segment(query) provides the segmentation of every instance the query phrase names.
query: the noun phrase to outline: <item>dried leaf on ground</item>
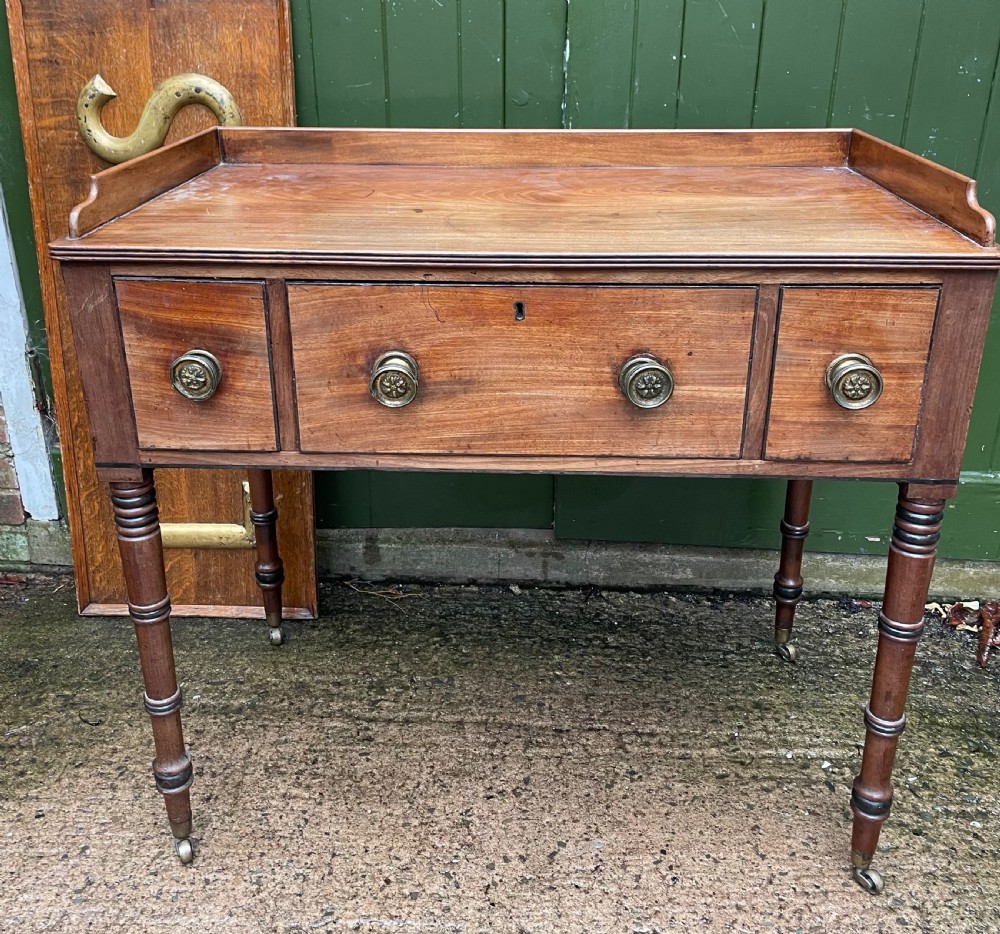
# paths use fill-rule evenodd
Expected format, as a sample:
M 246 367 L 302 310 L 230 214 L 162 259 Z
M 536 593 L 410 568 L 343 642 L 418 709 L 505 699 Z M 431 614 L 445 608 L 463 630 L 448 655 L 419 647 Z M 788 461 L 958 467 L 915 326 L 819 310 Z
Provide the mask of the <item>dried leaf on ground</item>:
M 979 606 L 977 601 L 974 609 L 970 604 L 962 602 L 958 602 L 949 606 L 944 614 L 946 623 L 952 627 L 967 626 L 975 616 Z
M 984 604 L 980 611 L 981 630 L 980 628 L 977 656 L 977 662 L 979 666 L 985 668 L 988 661 L 991 647 L 1000 646 L 1000 636 L 997 632 L 998 622 L 1000 622 L 1000 603 L 991 601 Z

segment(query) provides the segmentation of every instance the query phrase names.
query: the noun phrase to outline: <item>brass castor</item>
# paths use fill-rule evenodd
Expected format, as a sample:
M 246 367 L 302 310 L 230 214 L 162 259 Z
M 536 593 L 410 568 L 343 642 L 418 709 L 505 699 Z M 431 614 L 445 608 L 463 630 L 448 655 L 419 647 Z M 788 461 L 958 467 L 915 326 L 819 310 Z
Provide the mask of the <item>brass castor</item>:
M 194 854 L 192 844 L 188 838 L 175 840 L 175 851 L 177 856 L 182 864 L 188 864 L 192 862 Z
M 779 643 L 776 647 L 777 653 L 781 659 L 786 662 L 793 663 L 797 662 L 798 654 L 796 647 L 790 643 Z
M 854 867 L 852 875 L 853 879 L 870 894 L 875 895 L 881 894 L 884 888 L 884 884 L 881 876 L 876 870 L 869 868 L 860 868 Z
M 269 635 L 269 641 L 272 646 L 279 647 L 284 644 L 284 634 L 282 628 L 278 627 L 270 628 Z

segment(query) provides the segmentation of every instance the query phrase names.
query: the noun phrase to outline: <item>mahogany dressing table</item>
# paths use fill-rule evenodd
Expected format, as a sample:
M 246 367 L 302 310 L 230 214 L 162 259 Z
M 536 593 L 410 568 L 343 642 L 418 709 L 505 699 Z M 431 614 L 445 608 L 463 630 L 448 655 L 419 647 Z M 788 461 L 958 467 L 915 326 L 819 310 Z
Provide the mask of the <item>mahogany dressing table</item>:
M 1000 255 L 994 245 L 994 220 L 977 205 L 973 181 L 858 131 L 464 131 L 225 129 L 211 130 L 94 176 L 89 198 L 72 212 L 70 236 L 50 248 L 63 267 L 99 473 L 109 484 L 155 742 L 153 770 L 182 862 L 190 860 L 192 764 L 183 742 L 154 486 L 154 467 L 175 465 L 249 468 L 260 583 L 273 644 L 281 644 L 281 569 L 270 470 L 355 468 L 789 478 L 776 582 L 776 647 L 788 661 L 813 478 L 878 479 L 899 483 L 862 766 L 852 793 L 854 879 L 874 893 L 883 885 L 870 863 L 892 800 L 890 777 L 945 504 L 954 495 Z

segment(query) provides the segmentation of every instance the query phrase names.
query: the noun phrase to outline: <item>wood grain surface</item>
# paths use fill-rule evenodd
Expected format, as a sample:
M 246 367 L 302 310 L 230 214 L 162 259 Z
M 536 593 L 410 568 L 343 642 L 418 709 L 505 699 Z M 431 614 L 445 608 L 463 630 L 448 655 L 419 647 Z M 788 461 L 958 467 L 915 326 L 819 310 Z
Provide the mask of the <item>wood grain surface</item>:
M 548 454 L 738 457 L 741 445 L 751 333 L 756 297 L 755 289 L 700 289 L 293 285 L 288 290 L 301 444 L 304 451 L 542 455 Z M 617 383 L 619 368 L 631 355 L 649 353 L 670 369 L 676 382 L 672 397 L 657 409 L 641 410 L 625 399 Z M 393 348 L 411 353 L 420 367 L 417 398 L 404 408 L 390 409 L 375 402 L 369 391 L 369 378 L 375 358 Z M 524 320 L 515 319 L 515 302 L 524 303 Z
M 982 245 L 991 246 L 995 243 L 995 218 L 978 204 L 976 181 L 861 131 L 853 131 L 849 155 L 851 166 L 872 180 L 952 226 Z
M 903 465 L 895 462 L 803 461 L 661 457 L 528 455 L 427 454 L 262 452 L 239 455 L 240 465 L 274 469 L 430 471 L 548 474 L 559 473 L 622 476 L 817 478 L 900 481 L 905 480 L 930 486 L 955 485 L 958 477 L 925 475 L 918 471 L 916 461 Z M 139 463 L 151 466 L 229 466 L 235 460 L 231 452 L 160 451 L 139 453 Z
M 757 168 L 485 168 L 394 165 L 220 165 L 80 239 L 59 244 L 58 256 L 165 257 L 275 259 L 298 262 L 322 259 L 394 260 L 487 259 L 504 262 L 537 257 L 564 263 L 614 257 L 622 263 L 663 259 L 675 263 L 711 260 L 876 260 L 893 257 L 924 261 L 929 257 L 999 263 L 1000 257 L 849 169 L 807 167 Z
M 432 470 L 668 476 L 727 476 L 891 479 L 953 487 L 959 475 L 962 450 L 959 440 L 966 430 L 996 272 L 992 271 L 912 275 L 850 271 L 823 287 L 785 286 L 785 335 L 799 331 L 792 375 L 804 374 L 805 390 L 795 384 L 770 414 L 790 445 L 815 422 L 822 437 L 815 443 L 818 454 L 798 460 L 760 458 L 767 417 L 780 280 L 787 276 L 800 282 L 824 277 L 821 271 L 762 272 L 755 325 L 742 458 L 733 460 L 658 455 L 628 456 L 622 449 L 608 455 L 544 453 L 498 454 L 459 451 L 459 456 L 440 453 L 430 445 L 430 452 L 400 452 L 390 434 L 381 432 L 352 451 L 245 453 L 238 460 L 258 467 L 405 470 Z M 529 282 L 495 287 L 458 282 L 450 286 L 419 283 L 343 284 L 293 283 L 291 291 L 317 297 L 309 311 L 316 405 L 323 406 L 323 374 L 336 372 L 336 359 L 315 347 L 326 347 L 332 293 L 362 297 L 341 314 L 355 320 L 344 325 L 364 331 L 365 295 L 376 289 L 386 295 L 467 293 L 516 295 L 572 292 L 601 295 L 606 289 L 588 287 L 595 273 L 576 271 L 577 287 L 540 287 Z M 825 385 L 825 368 L 850 337 L 873 358 L 887 378 L 887 393 L 872 409 L 851 413 L 834 406 Z M 234 454 L 163 449 L 138 455 L 143 464 L 233 464 Z M 717 270 L 689 270 L 674 282 L 708 294 L 723 290 L 695 288 L 712 282 L 753 288 L 753 274 Z M 608 293 L 678 291 L 648 286 L 660 274 L 639 276 L 633 270 L 628 276 L 647 282 L 633 289 L 609 288 Z M 361 407 L 367 383 L 366 361 L 355 361 L 355 402 Z M 396 334 L 410 327 L 407 301 L 394 303 Z M 295 376 L 285 363 L 280 380 L 290 395 Z M 428 270 L 427 275 L 453 279 L 470 271 Z M 321 440 L 332 437 L 321 417 L 313 427 Z M 887 433 L 900 431 L 902 440 L 880 447 Z M 269 280 L 269 295 L 283 295 L 278 282 Z M 776 398 L 782 395 L 783 373 L 776 374 Z M 920 429 L 913 449 L 913 430 L 919 413 Z M 504 438 L 503 424 L 497 418 L 496 437 Z M 886 430 L 886 418 L 901 422 Z M 809 339 L 813 323 L 818 343 Z M 441 301 L 428 303 L 440 313 Z M 272 309 L 285 303 L 274 299 Z M 889 400 L 888 412 L 879 408 Z
M 280 448 L 286 450 L 299 450 L 298 423 L 295 396 L 295 386 L 286 285 L 283 279 L 269 278 L 266 282 L 266 288 L 273 389 L 275 400 L 275 409 L 279 430 Z
M 85 352 L 77 356 L 81 378 L 89 388 L 87 411 L 95 460 L 103 463 L 134 464 L 138 447 L 133 407 L 129 391 L 129 381 L 113 280 L 106 267 L 91 267 L 68 263 L 62 270 L 67 305 L 76 333 L 90 336 Z
M 847 289 L 794 287 L 782 289 L 765 455 L 769 459 L 909 462 L 913 454 L 939 289 Z M 849 411 L 836 404 L 825 381 L 827 367 L 834 358 L 843 353 L 859 353 L 870 359 L 885 381 L 882 395 L 870 408 Z
M 584 130 L 568 133 L 558 130 L 463 130 L 459 146 L 454 131 L 435 129 L 350 129 L 298 128 L 291 132 L 277 128 L 261 132 L 246 128 L 224 128 L 219 132 L 226 163 L 288 164 L 317 163 L 336 164 L 406 164 L 432 166 L 502 167 L 701 166 L 845 166 L 850 142 L 850 130 L 709 130 L 705 131 L 665 130 Z
M 218 146 L 221 165 L 208 177 L 178 187 L 162 217 L 150 218 L 144 209 L 135 223 L 77 244 L 56 244 L 57 256 L 98 256 L 116 236 L 132 258 L 153 258 L 164 253 L 155 236 L 160 224 L 191 217 L 220 218 L 204 226 L 204 240 L 188 245 L 183 255 L 205 258 L 291 256 L 310 248 L 312 258 L 338 259 L 367 254 L 373 259 L 463 256 L 526 258 L 559 252 L 564 261 L 607 252 L 592 225 L 624 240 L 638 257 L 712 258 L 719 234 L 732 244 L 728 259 L 806 256 L 842 258 L 933 256 L 996 264 L 998 254 L 975 249 L 993 246 L 994 218 L 977 204 L 975 183 L 969 178 L 858 131 L 488 131 L 360 130 L 223 128 L 212 132 L 213 142 L 188 141 L 184 156 L 163 151 L 132 167 L 137 191 L 147 186 L 158 158 L 167 163 L 161 171 L 176 183 L 198 163 L 193 148 Z M 264 225 L 240 247 L 220 236 L 224 216 L 252 225 L 255 201 L 287 202 L 290 219 L 303 197 L 320 199 L 313 227 L 306 222 L 302 237 L 271 245 Z M 547 216 L 558 212 L 570 228 L 565 248 L 555 252 Z M 375 234 L 364 219 L 391 220 L 395 235 L 372 246 Z M 103 218 L 100 177 L 83 212 Z M 769 226 L 762 218 L 761 199 L 775 207 L 779 222 Z M 109 196 L 113 201 L 127 175 L 108 174 Z M 620 184 L 631 209 L 621 213 L 612 197 Z M 690 229 L 704 234 L 685 246 L 677 232 Z M 821 188 L 836 209 L 823 213 L 816 189 Z M 233 215 L 219 210 L 220 193 Z
M 79 607 L 120 612 L 124 591 L 106 486 L 98 481 L 62 285 L 46 244 L 66 234 L 71 209 L 86 198 L 90 175 L 107 167 L 77 138 L 75 103 L 83 83 L 99 71 L 120 96 L 105 109 L 105 126 L 118 136 L 132 132 L 152 87 L 171 74 L 192 71 L 210 74 L 233 92 L 247 122 L 263 125 L 295 122 L 287 0 L 201 0 L 196 4 L 171 0 L 94 4 L 71 0 L 7 0 L 22 133 L 28 168 L 56 408 L 59 421 Z M 168 550 L 168 581 L 176 613 L 204 615 L 209 607 L 246 606 L 263 616 L 249 552 Z M 289 606 L 315 610 L 315 585 L 311 477 L 289 473 L 278 478 L 279 535 L 289 570 L 285 596 Z M 163 521 L 242 521 L 242 499 L 239 478 L 230 473 L 205 471 L 158 471 L 157 484 Z M 178 140 L 211 124 L 215 120 L 205 109 L 192 106 L 178 115 L 167 141 Z
M 187 447 L 194 449 L 241 451 L 278 449 L 271 376 L 263 283 L 178 280 L 118 280 L 115 284 L 139 446 L 146 449 Z M 190 400 L 180 395 L 172 386 L 169 373 L 172 360 L 193 349 L 209 351 L 220 362 L 223 374 L 218 390 L 208 400 Z
M 504 269 L 502 275 L 504 282 L 529 284 L 620 285 L 767 285 L 801 284 L 886 285 L 939 285 L 947 274 L 945 267 L 899 268 L 889 264 L 873 268 L 853 266 L 843 269 L 822 265 L 800 266 L 759 265 L 753 268 L 722 266 L 718 264 L 672 268 L 666 271 L 656 266 L 615 266 L 597 263 L 583 267 L 535 267 L 513 266 Z M 430 266 L 389 265 L 378 267 L 377 278 L 379 282 L 488 284 L 498 279 L 497 271 L 491 267 L 444 265 Z M 291 281 L 313 280 L 328 282 L 334 275 L 337 281 L 371 282 L 375 277 L 372 266 L 339 264 L 335 267 L 317 263 L 288 266 L 256 262 L 252 267 L 252 276 L 275 280 L 288 276 Z M 114 276 L 178 277 L 192 275 L 192 265 L 175 261 L 153 262 L 129 262 L 113 262 L 109 267 Z M 247 265 L 235 263 L 213 263 L 202 267 L 205 273 L 224 278 L 237 278 L 247 274 Z M 988 270 L 976 274 L 989 276 Z
M 87 199 L 73 208 L 69 221 L 69 237 L 77 237 L 135 208 L 164 192 L 217 165 L 221 159 L 217 132 L 202 132 L 167 148 L 166 154 L 155 151 L 131 160 L 127 163 L 109 168 L 91 177 Z
M 777 316 L 781 289 L 775 284 L 761 284 L 759 288 L 749 376 L 742 457 L 749 459 L 762 458 L 766 432 L 767 403 L 772 375 Z
M 962 272 L 942 275 L 942 290 L 934 328 L 934 337 L 930 353 L 918 449 L 914 464 L 920 476 L 957 478 L 962 467 L 964 440 L 968 431 L 997 279 L 996 271 Z M 990 368 L 989 362 L 983 369 L 985 375 Z

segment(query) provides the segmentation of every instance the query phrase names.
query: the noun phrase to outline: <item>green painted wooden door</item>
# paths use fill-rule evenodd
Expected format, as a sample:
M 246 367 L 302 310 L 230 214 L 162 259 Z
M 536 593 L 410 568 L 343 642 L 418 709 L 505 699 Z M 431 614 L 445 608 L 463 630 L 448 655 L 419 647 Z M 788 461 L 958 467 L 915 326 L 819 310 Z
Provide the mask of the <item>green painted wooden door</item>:
M 734 127 L 857 126 L 979 178 L 983 205 L 1000 213 L 1000 90 L 996 73 L 1000 39 L 1000 2 L 990 0 L 292 0 L 299 121 L 305 125 L 502 127 Z M 318 519 L 323 526 L 554 526 L 559 536 L 767 548 L 775 545 L 783 484 L 767 481 L 643 480 L 350 472 L 318 477 Z M 1000 368 L 1000 326 L 992 327 L 972 423 L 960 496 L 950 509 L 941 548 L 945 556 L 1000 560 Z M 816 488 L 811 549 L 884 553 L 895 489 L 887 484 L 819 483 Z M 0 140 L 0 165 L 5 188 L 18 189 L 19 153 L 6 128 Z M 0 73 L 0 117 L 12 114 L 13 89 Z

